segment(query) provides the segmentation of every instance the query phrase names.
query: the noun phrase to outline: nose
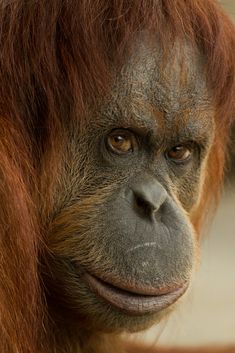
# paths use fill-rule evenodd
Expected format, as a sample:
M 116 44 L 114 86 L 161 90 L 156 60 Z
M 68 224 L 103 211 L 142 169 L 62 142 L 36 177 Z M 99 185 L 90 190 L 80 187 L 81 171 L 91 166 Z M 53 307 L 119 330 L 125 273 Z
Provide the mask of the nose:
M 144 179 L 134 183 L 130 187 L 130 191 L 129 196 L 131 193 L 132 200 L 135 210 L 143 216 L 147 217 L 152 218 L 153 215 L 156 215 L 162 205 L 163 205 L 167 198 L 167 193 L 165 189 L 156 179 L 152 178 L 144 178 Z

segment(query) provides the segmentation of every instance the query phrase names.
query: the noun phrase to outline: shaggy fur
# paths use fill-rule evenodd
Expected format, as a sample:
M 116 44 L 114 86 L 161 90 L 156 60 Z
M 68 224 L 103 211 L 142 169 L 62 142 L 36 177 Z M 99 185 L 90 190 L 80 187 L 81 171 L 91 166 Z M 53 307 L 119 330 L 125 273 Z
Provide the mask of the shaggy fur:
M 122 65 L 130 44 L 137 33 L 144 29 L 157 34 L 159 42 L 167 52 L 176 39 L 183 42 L 185 39 L 202 52 L 206 59 L 206 75 L 216 109 L 216 136 L 209 158 L 203 196 L 191 219 L 195 229 L 199 232 L 210 205 L 217 201 L 223 177 L 223 170 L 229 129 L 234 116 L 235 94 L 235 31 L 231 22 L 213 0 L 109 0 L 71 0 L 67 1 L 47 0 L 5 0 L 0 3 L 0 221 L 0 353 L 57 353 L 62 352 L 54 338 L 52 324 L 44 297 L 44 286 L 41 282 L 39 266 L 42 254 L 47 250 L 44 244 L 45 227 L 48 215 L 44 209 L 39 210 L 38 205 L 43 196 L 45 205 L 51 205 L 53 194 L 49 174 L 59 179 L 59 157 L 63 144 L 63 126 L 70 120 L 76 121 L 81 130 L 90 107 L 95 107 L 100 97 L 108 91 L 112 80 L 110 67 Z M 84 334 L 87 343 L 81 343 L 79 352 L 121 352 L 115 346 L 113 337 L 101 340 L 98 336 L 89 341 L 89 335 Z M 75 344 L 72 337 L 65 352 L 74 352 Z

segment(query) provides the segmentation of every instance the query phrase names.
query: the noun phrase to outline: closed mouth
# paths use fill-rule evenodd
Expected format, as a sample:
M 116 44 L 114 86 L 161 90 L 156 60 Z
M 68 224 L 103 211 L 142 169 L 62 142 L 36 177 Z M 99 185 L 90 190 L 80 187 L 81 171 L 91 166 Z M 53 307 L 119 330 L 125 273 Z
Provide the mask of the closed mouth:
M 155 313 L 162 310 L 166 308 L 175 302 L 180 297 L 184 294 L 188 287 L 188 283 L 186 283 L 176 288 L 176 287 L 163 294 L 157 294 L 157 288 L 156 290 L 156 294 L 152 295 L 142 294 L 131 292 L 127 290 L 122 289 L 104 281 L 86 272 L 83 277 L 85 281 L 93 292 L 100 297 L 110 304 L 123 311 L 131 315 L 142 315 L 146 314 Z

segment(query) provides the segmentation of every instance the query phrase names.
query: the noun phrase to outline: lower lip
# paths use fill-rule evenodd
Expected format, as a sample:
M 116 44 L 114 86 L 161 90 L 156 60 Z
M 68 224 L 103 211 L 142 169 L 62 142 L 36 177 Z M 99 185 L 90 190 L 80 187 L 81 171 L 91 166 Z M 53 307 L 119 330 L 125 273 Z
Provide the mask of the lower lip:
M 171 305 L 175 302 L 184 294 L 188 287 L 188 284 L 184 284 L 184 285 L 173 290 L 165 294 L 155 295 L 143 295 L 137 294 L 118 288 L 95 277 L 85 272 L 84 277 L 85 282 L 89 285 L 90 289 L 94 292 L 100 297 L 106 301 L 110 304 L 123 311 L 131 315 L 141 315 L 159 312 L 164 309 Z

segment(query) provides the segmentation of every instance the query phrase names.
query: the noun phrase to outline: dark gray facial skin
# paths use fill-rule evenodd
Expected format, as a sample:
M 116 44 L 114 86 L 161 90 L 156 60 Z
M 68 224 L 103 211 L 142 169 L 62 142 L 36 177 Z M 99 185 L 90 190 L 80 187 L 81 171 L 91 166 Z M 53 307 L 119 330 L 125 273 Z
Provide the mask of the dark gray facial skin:
M 190 220 L 190 213 L 198 202 L 203 181 L 203 170 L 213 138 L 214 131 L 213 110 L 205 82 L 203 58 L 187 45 L 175 45 L 170 52 L 163 54 L 153 39 L 142 38 L 135 43 L 126 63 L 116 74 L 111 95 L 104 99 L 99 109 L 92 115 L 81 135 L 74 126 L 68 133 L 67 151 L 64 157 L 64 168 L 56 192 L 59 196 L 59 204 L 55 204 L 47 244 L 55 257 L 44 264 L 51 267 L 46 269 L 49 286 L 48 303 L 53 302 L 53 296 L 61 302 L 61 315 L 65 321 L 68 315 L 71 325 L 71 312 L 75 325 L 82 317 L 88 328 L 100 328 L 104 333 L 108 330 L 133 331 L 145 328 L 162 317 L 172 309 L 173 304 L 187 289 L 191 280 L 195 254 L 195 235 Z M 112 150 L 108 144 L 108 136 L 117 129 L 126 132 L 136 141 L 135 147 L 127 153 L 119 154 Z M 190 152 L 190 157 L 180 162 L 169 157 L 169 153 L 175 146 L 186 146 Z

